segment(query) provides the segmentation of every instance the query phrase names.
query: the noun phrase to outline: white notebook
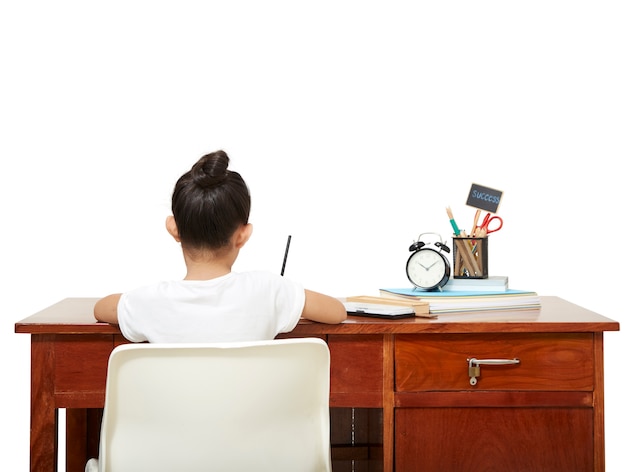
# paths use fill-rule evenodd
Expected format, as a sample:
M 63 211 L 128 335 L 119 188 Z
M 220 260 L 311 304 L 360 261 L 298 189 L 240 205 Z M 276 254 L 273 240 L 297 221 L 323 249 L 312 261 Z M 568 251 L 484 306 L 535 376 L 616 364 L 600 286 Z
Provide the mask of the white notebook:
M 413 307 L 395 306 L 371 303 L 351 302 L 343 302 L 344 305 L 348 314 L 352 316 L 364 316 L 384 318 L 401 318 L 414 317 L 415 313 Z

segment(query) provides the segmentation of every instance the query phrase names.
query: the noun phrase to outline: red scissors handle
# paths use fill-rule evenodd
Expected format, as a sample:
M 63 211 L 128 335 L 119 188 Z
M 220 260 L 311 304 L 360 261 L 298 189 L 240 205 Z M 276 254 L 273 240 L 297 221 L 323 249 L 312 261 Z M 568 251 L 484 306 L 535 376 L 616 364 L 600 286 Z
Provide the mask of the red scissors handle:
M 492 216 L 489 212 L 485 217 L 480 227 L 478 232 L 481 237 L 484 237 L 489 234 L 498 231 L 502 228 L 503 222 L 502 218 L 498 216 Z M 490 228 L 491 223 L 495 220 L 499 223 L 497 227 L 493 228 Z

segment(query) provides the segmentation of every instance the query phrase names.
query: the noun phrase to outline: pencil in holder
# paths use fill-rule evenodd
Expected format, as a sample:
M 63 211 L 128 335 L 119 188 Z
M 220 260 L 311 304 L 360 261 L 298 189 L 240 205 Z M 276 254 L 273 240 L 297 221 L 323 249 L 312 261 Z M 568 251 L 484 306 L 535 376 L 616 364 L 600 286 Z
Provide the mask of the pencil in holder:
M 463 237 L 455 237 L 453 240 L 453 278 L 467 278 L 480 279 L 488 277 L 488 237 L 479 238 Z

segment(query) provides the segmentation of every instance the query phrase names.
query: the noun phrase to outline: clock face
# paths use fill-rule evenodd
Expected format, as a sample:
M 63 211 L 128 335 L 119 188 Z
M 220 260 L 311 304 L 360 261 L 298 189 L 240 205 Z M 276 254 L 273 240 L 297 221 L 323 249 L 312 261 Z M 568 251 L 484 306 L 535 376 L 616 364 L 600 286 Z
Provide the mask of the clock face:
M 426 248 L 418 251 L 412 254 L 407 262 L 406 270 L 409 280 L 415 285 L 420 288 L 429 289 L 445 285 L 449 277 L 450 273 L 449 265 L 442 254 L 434 250 Z

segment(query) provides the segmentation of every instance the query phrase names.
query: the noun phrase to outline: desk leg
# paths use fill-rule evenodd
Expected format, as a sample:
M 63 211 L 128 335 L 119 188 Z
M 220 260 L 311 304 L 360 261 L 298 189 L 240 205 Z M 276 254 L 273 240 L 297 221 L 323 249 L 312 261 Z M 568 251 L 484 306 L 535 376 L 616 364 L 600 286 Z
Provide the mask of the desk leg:
M 66 472 L 83 472 L 88 459 L 98 457 L 100 429 L 101 425 L 103 409 L 99 408 L 80 409 L 76 408 L 68 408 L 66 411 Z
M 603 332 L 598 332 L 594 334 L 594 348 L 595 366 L 594 371 L 595 375 L 594 410 L 594 459 L 596 471 L 605 471 L 605 424 L 604 420 L 605 416 L 604 405 L 604 360 L 603 337 Z
M 45 472 L 56 471 L 57 465 L 57 420 L 58 414 L 55 407 L 54 392 L 54 352 L 53 345 L 54 339 L 52 335 L 33 335 L 31 337 L 31 396 L 30 468 L 31 472 Z
M 383 340 L 383 466 L 385 472 L 392 472 L 394 469 L 394 429 L 395 403 L 394 366 L 395 362 L 394 357 L 394 334 L 385 334 Z

